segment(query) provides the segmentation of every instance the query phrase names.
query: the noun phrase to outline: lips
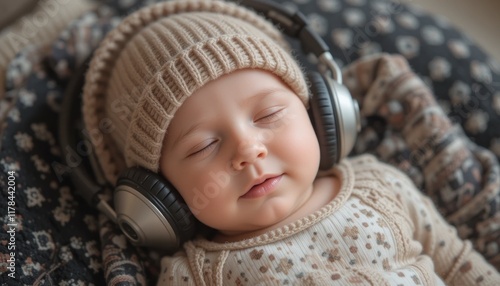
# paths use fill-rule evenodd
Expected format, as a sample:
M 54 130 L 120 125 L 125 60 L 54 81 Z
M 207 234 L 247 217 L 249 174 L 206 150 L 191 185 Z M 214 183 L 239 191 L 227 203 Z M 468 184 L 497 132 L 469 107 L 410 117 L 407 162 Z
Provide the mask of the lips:
M 250 189 L 243 195 L 239 198 L 247 198 L 245 199 L 256 198 L 261 197 L 270 193 L 275 190 L 283 175 L 270 175 L 272 176 L 268 176 L 258 179 Z

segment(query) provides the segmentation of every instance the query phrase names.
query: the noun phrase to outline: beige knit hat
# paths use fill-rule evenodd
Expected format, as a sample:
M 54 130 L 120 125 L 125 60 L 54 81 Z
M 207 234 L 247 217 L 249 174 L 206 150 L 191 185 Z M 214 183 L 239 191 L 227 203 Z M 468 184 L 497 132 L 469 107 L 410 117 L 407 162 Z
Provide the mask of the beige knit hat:
M 308 94 L 305 80 L 300 68 L 288 51 L 288 47 L 280 32 L 267 21 L 249 10 L 231 3 L 202 0 L 179 0 L 159 3 L 142 9 L 125 18 L 121 24 L 107 35 L 95 53 L 86 76 L 83 99 L 83 112 L 84 122 L 105 176 L 110 183 L 115 184 L 119 173 L 127 167 L 140 166 L 155 172 L 159 171 L 159 161 L 164 137 L 170 122 L 180 105 L 199 88 L 208 82 L 238 69 L 255 68 L 269 71 L 280 77 L 301 99 L 307 106 Z

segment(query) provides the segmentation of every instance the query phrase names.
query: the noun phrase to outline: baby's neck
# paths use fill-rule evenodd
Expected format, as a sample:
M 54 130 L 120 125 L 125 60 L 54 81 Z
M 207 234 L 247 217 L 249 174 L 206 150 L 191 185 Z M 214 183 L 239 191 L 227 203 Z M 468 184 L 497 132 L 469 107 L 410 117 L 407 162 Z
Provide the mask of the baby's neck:
M 220 243 L 240 241 L 261 235 L 267 232 L 284 226 L 300 219 L 318 210 L 333 200 L 339 192 L 341 187 L 341 179 L 335 176 L 332 175 L 318 178 L 314 181 L 311 194 L 307 200 L 293 213 L 280 222 L 264 228 L 252 231 L 229 235 L 221 232 L 218 232 L 212 240 Z

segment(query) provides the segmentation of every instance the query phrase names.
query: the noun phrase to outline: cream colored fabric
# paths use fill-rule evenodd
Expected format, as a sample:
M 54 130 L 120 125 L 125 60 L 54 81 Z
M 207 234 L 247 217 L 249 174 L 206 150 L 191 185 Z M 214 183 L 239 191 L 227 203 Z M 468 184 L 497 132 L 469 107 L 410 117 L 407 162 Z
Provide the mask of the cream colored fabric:
M 89 132 L 102 168 L 107 179 L 113 184 L 124 166 L 141 166 L 154 172 L 158 171 L 163 140 L 170 121 L 185 99 L 206 83 L 238 69 L 251 68 L 267 70 L 278 76 L 307 104 L 308 100 L 308 91 L 302 71 L 287 49 L 287 44 L 277 29 L 264 19 L 247 9 L 232 3 L 217 1 L 189 1 L 164 2 L 145 8 L 129 16 L 113 31 L 108 34 L 96 52 L 88 70 L 84 90 L 84 102 L 83 111 L 85 124 Z
M 75 1 L 63 0 L 44 0 L 38 2 L 32 11 L 16 21 L 11 25 L 2 30 L 0 34 L 0 98 L 4 97 L 6 71 L 8 65 L 15 55 L 24 48 L 30 45 L 44 46 L 52 43 L 63 29 L 73 20 L 79 16 L 95 7 L 97 3 L 90 0 Z
M 336 198 L 319 210 L 295 222 L 253 238 L 233 243 L 215 243 L 201 238 L 186 243 L 183 251 L 171 257 L 164 257 L 158 285 L 478 285 L 498 285 L 500 274 L 471 248 L 470 242 L 459 239 L 454 228 L 445 222 L 428 198 L 423 196 L 406 176 L 397 169 L 379 162 L 373 156 L 365 155 L 352 159 L 346 159 L 330 172 L 342 178 L 342 187 Z

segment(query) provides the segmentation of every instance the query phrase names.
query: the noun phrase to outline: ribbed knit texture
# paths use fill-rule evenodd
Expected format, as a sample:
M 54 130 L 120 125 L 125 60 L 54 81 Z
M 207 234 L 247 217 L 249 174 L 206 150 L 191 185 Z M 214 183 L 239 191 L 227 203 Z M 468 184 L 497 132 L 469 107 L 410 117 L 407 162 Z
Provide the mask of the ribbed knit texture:
M 307 106 L 308 98 L 307 86 L 301 69 L 288 51 L 288 47 L 277 29 L 264 19 L 249 10 L 230 3 L 215 1 L 176 1 L 162 3 L 142 9 L 129 16 L 114 30 L 110 32 L 97 50 L 89 68 L 84 89 L 84 103 L 83 110 L 85 123 L 90 134 L 100 134 L 92 138 L 101 166 L 108 180 L 114 184 L 120 171 L 126 166 L 139 166 L 157 172 L 165 133 L 173 116 L 184 100 L 206 83 L 236 70 L 248 68 L 263 69 L 280 77 L 301 99 Z M 108 128 L 102 128 L 103 124 L 108 124 Z

